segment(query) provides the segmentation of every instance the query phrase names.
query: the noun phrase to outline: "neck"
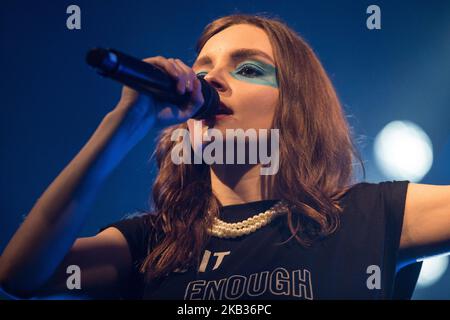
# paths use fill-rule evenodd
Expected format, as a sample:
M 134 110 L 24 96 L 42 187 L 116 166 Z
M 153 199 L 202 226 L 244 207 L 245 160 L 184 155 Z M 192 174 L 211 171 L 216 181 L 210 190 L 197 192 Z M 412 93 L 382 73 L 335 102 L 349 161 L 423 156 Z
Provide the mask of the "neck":
M 260 173 L 260 164 L 243 165 L 225 165 L 215 164 L 210 166 L 211 186 L 214 193 L 219 200 L 222 206 L 251 202 L 255 201 L 277 199 L 271 196 L 270 188 L 267 187 L 268 183 L 267 176 L 262 176 Z

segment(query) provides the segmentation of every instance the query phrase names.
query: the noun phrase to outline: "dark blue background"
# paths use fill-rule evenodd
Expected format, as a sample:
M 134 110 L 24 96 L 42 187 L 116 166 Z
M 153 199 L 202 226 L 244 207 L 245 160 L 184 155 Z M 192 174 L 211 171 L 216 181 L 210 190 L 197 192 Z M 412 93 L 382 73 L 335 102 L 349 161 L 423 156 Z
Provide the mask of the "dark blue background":
M 100 77 L 84 63 L 86 50 L 96 46 L 116 48 L 141 58 L 158 55 L 177 57 L 190 64 L 195 57 L 194 44 L 204 26 L 215 18 L 231 13 L 267 13 L 280 17 L 304 37 L 313 48 L 329 73 L 357 135 L 366 138 L 361 147 L 368 171 L 367 181 L 375 182 L 385 179 L 374 165 L 372 151 L 373 138 L 383 126 L 394 119 L 409 120 L 421 126 L 431 138 L 438 160 L 424 183 L 449 184 L 450 180 L 450 50 L 450 1 L 225 1 L 96 1 L 1 1 L 0 6 L 0 105 L 1 136 L 0 188 L 1 192 L 0 223 L 0 251 L 5 246 L 38 197 L 85 143 L 106 113 L 114 107 L 120 95 L 120 85 Z M 94 235 L 100 226 L 119 219 L 126 213 L 146 207 L 154 172 L 154 164 L 146 163 L 154 147 L 154 130 L 130 153 L 110 177 L 100 192 L 81 236 Z M 366 27 L 366 8 L 373 3 L 381 7 L 382 29 L 370 31 Z M 81 7 L 81 30 L 67 30 L 66 25 L 66 9 L 71 3 Z M 450 297 L 448 270 L 446 278 L 425 293 L 415 292 L 420 297 Z

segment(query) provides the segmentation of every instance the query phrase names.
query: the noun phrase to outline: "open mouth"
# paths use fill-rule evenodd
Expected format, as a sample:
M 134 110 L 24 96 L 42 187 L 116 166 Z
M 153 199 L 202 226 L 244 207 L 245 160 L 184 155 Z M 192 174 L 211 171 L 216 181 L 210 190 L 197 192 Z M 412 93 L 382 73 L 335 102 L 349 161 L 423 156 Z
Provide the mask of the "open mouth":
M 220 101 L 219 107 L 216 113 L 216 115 L 223 114 L 228 115 L 233 114 L 233 113 L 232 109 L 228 107 L 224 104 L 221 102 Z
M 227 106 L 222 102 L 220 102 L 219 106 L 214 116 L 211 117 L 207 119 L 204 120 L 206 120 L 205 122 L 208 127 L 214 127 L 215 122 L 220 118 L 224 117 L 225 116 L 230 115 L 234 113 L 232 109 Z

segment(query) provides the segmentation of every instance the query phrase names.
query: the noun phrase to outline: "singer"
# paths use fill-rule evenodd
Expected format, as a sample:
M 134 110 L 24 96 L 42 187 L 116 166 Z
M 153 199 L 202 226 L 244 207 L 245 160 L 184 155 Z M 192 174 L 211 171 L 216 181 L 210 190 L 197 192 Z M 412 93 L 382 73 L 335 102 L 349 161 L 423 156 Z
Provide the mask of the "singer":
M 143 60 L 166 72 L 175 82 L 179 95 L 190 93 L 190 99 L 181 106 L 138 92 L 125 85 L 118 105 L 107 114 L 87 143 L 40 197 L 0 257 L 0 283 L 3 290 L 15 298 L 44 298 L 56 295 L 78 296 L 87 298 L 232 300 L 241 299 L 409 299 L 419 270 L 414 268 L 410 278 L 401 276 L 405 269 L 410 271 L 416 259 L 450 251 L 450 187 L 411 183 L 407 181 L 363 182 L 356 179 L 355 161 L 364 169 L 343 110 L 330 80 L 314 52 L 302 38 L 280 20 L 256 15 L 236 14 L 220 18 L 207 25 L 198 41 L 196 62 L 190 67 L 180 60 L 158 56 Z M 153 184 L 150 210 L 101 227 L 99 234 L 84 238 L 77 237 L 88 215 L 93 215 L 91 205 L 101 185 L 126 154 L 155 126 L 163 127 L 154 153 L 159 171 Z M 279 170 L 273 175 L 260 175 L 261 163 L 174 163 L 170 153 L 178 142 L 170 138 L 176 129 L 192 130 L 199 120 L 203 130 L 216 129 L 225 134 L 227 130 L 279 130 L 279 149 Z M 221 105 L 216 115 L 198 120 L 190 117 L 204 102 L 200 77 L 217 91 Z M 80 289 L 68 289 L 67 267 L 77 265 L 81 274 Z M 234 156 L 249 149 L 245 143 L 234 147 Z M 208 142 L 201 145 L 201 149 L 208 147 Z

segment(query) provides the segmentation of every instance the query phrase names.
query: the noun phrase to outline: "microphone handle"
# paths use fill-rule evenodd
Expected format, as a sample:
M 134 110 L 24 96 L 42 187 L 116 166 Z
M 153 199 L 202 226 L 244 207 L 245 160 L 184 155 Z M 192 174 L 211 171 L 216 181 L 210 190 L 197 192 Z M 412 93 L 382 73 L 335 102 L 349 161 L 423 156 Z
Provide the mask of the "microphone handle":
M 98 73 L 103 76 L 111 78 L 136 90 L 137 91 L 147 95 L 151 95 L 161 101 L 166 101 L 176 105 L 180 108 L 189 101 L 191 93 L 179 94 L 176 89 L 176 81 L 162 70 L 149 63 L 144 62 L 114 49 L 95 48 L 88 52 L 86 58 L 87 63 L 97 69 Z M 199 77 L 202 87 L 202 92 L 205 102 L 194 114 L 191 118 L 198 119 L 203 119 L 212 117 L 216 114 L 220 100 L 217 91 L 207 83 L 204 79 Z

